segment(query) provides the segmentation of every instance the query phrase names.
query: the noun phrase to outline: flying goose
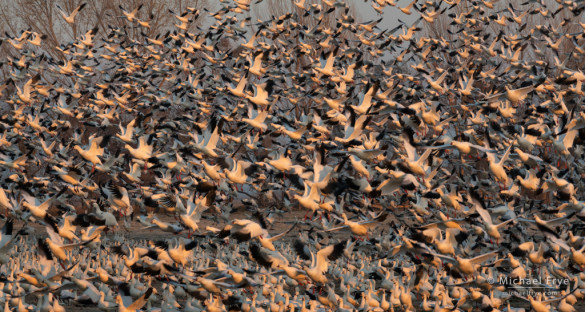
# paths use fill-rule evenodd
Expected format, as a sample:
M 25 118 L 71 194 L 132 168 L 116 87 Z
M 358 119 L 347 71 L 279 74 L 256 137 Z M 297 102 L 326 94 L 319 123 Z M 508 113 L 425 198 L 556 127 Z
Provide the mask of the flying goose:
M 121 295 L 117 295 L 116 298 L 116 303 L 118 306 L 118 311 L 121 312 L 135 312 L 143 307 L 146 303 L 148 299 L 152 294 L 154 289 L 150 286 L 145 293 L 129 305 L 125 306 Z
M 311 266 L 303 268 L 307 276 L 314 282 L 322 285 L 327 283 L 328 279 L 326 275 L 329 267 L 329 261 L 334 261 L 341 257 L 346 246 L 346 242 L 341 242 L 334 245 L 330 245 L 319 250 L 316 255 L 308 249 L 306 245 L 299 240 L 296 240 L 294 244 L 295 250 L 300 257 L 304 259 L 311 259 Z
M 487 209 L 484 202 L 478 194 L 474 190 L 470 190 L 469 195 L 472 203 L 475 210 L 481 217 L 483 221 L 484 225 L 485 232 L 498 243 L 501 238 L 501 235 L 499 229 L 511 222 L 515 221 L 514 219 L 510 219 L 502 222 L 498 224 L 493 224 L 492 216 Z
M 64 12 L 58 4 L 56 4 L 56 6 L 59 11 L 59 12 L 63 18 L 68 24 L 73 25 L 75 21 L 75 18 L 80 11 L 85 7 L 87 3 L 83 3 L 76 8 L 68 15 Z
M 374 227 L 378 225 L 378 222 L 382 222 L 387 218 L 387 213 L 383 212 L 369 220 L 358 221 L 358 222 L 348 220 L 348 219 L 345 213 L 342 213 L 341 215 L 343 219 L 343 225 L 341 226 L 328 229 L 324 230 L 327 232 L 336 231 L 345 228 L 349 228 L 351 232 L 355 235 L 360 236 L 368 236 L 368 234 L 372 229 Z
M 89 140 L 89 149 L 82 149 L 79 145 L 75 145 L 74 147 L 84 159 L 92 164 L 92 173 L 95 169 L 95 166 L 99 164 L 100 166 L 102 163 L 100 157 L 104 156 L 104 151 L 105 147 L 108 143 L 110 136 L 101 137 L 97 137 L 92 136 Z
M 154 134 L 149 135 L 144 135 L 139 138 L 139 142 L 136 148 L 131 147 L 129 144 L 125 144 L 124 147 L 131 155 L 135 159 L 144 163 L 144 167 L 146 168 L 149 160 L 153 155 L 153 151 L 154 147 L 153 142 L 154 138 Z

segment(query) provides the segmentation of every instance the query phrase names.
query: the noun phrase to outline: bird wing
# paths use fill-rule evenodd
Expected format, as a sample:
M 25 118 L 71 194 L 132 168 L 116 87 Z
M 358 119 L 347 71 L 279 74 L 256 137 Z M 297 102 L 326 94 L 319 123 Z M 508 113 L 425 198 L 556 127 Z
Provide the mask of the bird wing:
M 499 162 L 500 164 L 504 164 L 504 163 L 508 158 L 512 149 L 513 145 L 514 147 L 514 142 L 512 142 L 509 146 L 505 153 L 502 157 Z
M 455 258 L 448 256 L 432 252 L 431 254 L 442 259 L 445 261 L 456 264 L 457 262 L 457 260 Z
M 395 179 L 397 178 L 391 178 L 382 182 L 377 188 L 377 190 L 381 192 L 381 196 L 383 196 L 390 195 L 401 187 L 403 179 L 401 178 Z
M 311 252 L 309 248 L 301 241 L 297 239 L 294 243 L 293 247 L 295 251 L 300 258 L 304 260 L 311 260 Z
M 440 221 L 436 222 L 427 224 L 419 227 L 419 229 L 424 229 L 433 227 L 437 227 L 442 229 L 443 230 L 447 229 L 448 228 L 456 228 L 460 230 L 465 232 L 465 230 L 458 225 L 461 224 L 468 223 L 468 221 L 464 219 L 448 219 L 450 220 Z M 453 225 L 457 225 L 457 227 L 453 227 Z
M 218 123 L 216 123 L 214 128 L 207 140 L 206 146 L 207 148 L 212 150 L 216 148 L 218 140 L 219 140 L 219 133 L 221 126 L 223 122 L 221 119 Z
M 329 232 L 336 231 L 341 229 L 346 228 L 349 226 L 347 225 L 343 225 L 341 226 L 336 227 L 332 228 L 331 228 L 321 231 L 322 232 Z
M 494 257 L 495 256 L 497 256 L 500 251 L 499 250 L 495 250 L 497 251 L 490 252 L 476 257 L 469 260 L 474 264 L 478 264 L 485 261 L 490 259 Z
M 151 286 L 143 295 L 126 308 L 126 309 L 130 311 L 134 311 L 139 309 L 143 307 L 146 303 L 147 300 L 153 292 L 153 288 Z
M 406 134 L 402 136 L 403 145 L 406 151 L 408 159 L 412 161 L 415 161 L 416 159 L 416 152 L 415 147 L 411 144 L 409 139 Z
M 63 239 L 55 232 L 51 226 L 47 225 L 46 228 L 47 234 L 48 234 L 51 241 L 57 245 L 61 247 L 64 245 Z
M 486 209 L 485 208 L 485 204 L 482 199 L 474 190 L 470 190 L 469 192 L 469 196 L 472 202 L 477 213 L 482 217 L 483 221 L 487 224 L 492 224 L 492 218 L 488 210 Z
M 9 244 L 13 237 L 12 233 L 13 229 L 13 221 L 11 220 L 7 220 L 2 228 L 0 236 L 0 248 L 1 248 L 5 246 Z
M 328 268 L 328 260 L 334 261 L 341 257 L 345 248 L 347 242 L 344 241 L 333 245 L 330 245 L 322 249 L 317 252 L 317 261 L 316 266 L 322 272 L 326 272 Z
M 470 142 L 469 146 L 475 149 L 485 153 L 494 153 L 495 151 L 496 150 L 488 149 L 486 148 L 475 144 L 471 144 Z
M 498 229 L 515 220 L 515 218 L 513 218 L 506 221 L 502 222 L 501 223 L 496 225 L 496 226 Z
M 277 235 L 270 237 L 270 241 L 275 241 L 279 239 L 284 236 L 291 231 L 297 226 L 298 222 L 295 222 L 291 228 L 290 228 L 286 231 Z
M 262 252 L 261 247 L 256 244 L 251 244 L 250 247 L 250 253 L 253 259 L 259 264 L 267 268 L 271 268 L 273 263 L 273 261 Z

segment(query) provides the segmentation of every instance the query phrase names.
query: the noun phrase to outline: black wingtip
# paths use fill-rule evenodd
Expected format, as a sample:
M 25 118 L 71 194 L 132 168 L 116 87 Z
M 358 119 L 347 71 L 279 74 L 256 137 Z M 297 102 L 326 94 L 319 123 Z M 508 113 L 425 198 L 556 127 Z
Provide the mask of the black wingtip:
M 267 268 L 273 267 L 272 266 L 272 261 L 269 260 L 264 257 L 259 246 L 255 244 L 251 244 L 250 247 L 250 252 L 253 259 L 259 264 Z
M 295 250 L 295 251 L 300 258 L 304 260 L 310 260 L 311 258 L 310 254 L 308 254 L 304 244 L 299 240 L 295 240 L 293 247 Z
M 333 251 L 328 257 L 329 260 L 334 261 L 341 257 L 342 256 L 346 246 L 346 241 L 344 241 L 334 245 L 334 249 Z

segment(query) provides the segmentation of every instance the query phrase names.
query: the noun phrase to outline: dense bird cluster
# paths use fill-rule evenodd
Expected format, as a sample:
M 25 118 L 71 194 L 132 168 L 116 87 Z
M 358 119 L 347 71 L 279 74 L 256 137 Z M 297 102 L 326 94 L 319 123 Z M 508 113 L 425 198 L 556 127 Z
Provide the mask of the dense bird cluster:
M 356 310 L 453 311 L 575 311 L 585 295 L 584 201 L 578 190 L 583 189 L 585 125 L 582 61 L 585 25 L 578 23 L 585 4 L 580 1 L 505 3 L 501 1 L 413 1 L 407 5 L 385 0 L 371 2 L 380 14 L 394 5 L 404 14 L 418 16 L 412 24 L 401 22 L 393 29 L 380 29 L 381 18 L 360 24 L 352 17 L 349 5 L 338 0 L 295 1 L 289 12 L 262 22 L 249 18 L 251 0 L 221 1 L 219 11 L 189 9 L 177 13 L 166 34 L 146 35 L 151 24 L 142 8 L 120 8 L 120 17 L 143 34 L 130 36 L 125 28 L 91 29 L 72 42 L 57 47 L 58 57 L 43 52 L 43 35 L 29 30 L 2 40 L 15 53 L 1 60 L 6 79 L 0 85 L 0 175 L 0 206 L 4 220 L 0 240 L 0 302 L 6 311 L 61 311 L 76 305 L 117 311 L 279 311 Z M 76 25 L 75 16 L 86 7 L 82 4 L 72 12 L 59 11 L 68 25 Z M 132 231 L 154 230 L 151 240 L 131 239 Z M 447 37 L 432 34 L 442 26 Z M 198 23 L 196 33 L 187 30 Z

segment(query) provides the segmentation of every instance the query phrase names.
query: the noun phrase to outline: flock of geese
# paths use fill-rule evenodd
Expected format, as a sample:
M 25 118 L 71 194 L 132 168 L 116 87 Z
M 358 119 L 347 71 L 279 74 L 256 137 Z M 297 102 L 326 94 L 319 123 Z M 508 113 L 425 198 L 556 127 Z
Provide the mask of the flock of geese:
M 223 0 L 218 11 L 190 9 L 173 13 L 177 24 L 168 26 L 165 34 L 149 35 L 150 22 L 143 6 L 116 11 L 128 26 L 90 29 L 80 37 L 56 47 L 56 57 L 45 52 L 45 35 L 28 30 L 1 39 L 10 55 L 2 58 L 3 81 L 0 87 L 0 225 L 0 301 L 3 311 L 64 311 L 68 310 L 167 311 L 578 311 L 585 296 L 585 203 L 581 195 L 585 165 L 584 73 L 577 68 L 584 61 L 585 25 L 579 23 L 585 4 L 581 1 L 411 1 L 376 0 L 371 3 L 377 12 L 398 9 L 405 15 L 419 16 L 413 24 L 401 22 L 393 29 L 380 29 L 381 18 L 359 24 L 350 14 L 350 5 L 339 0 L 294 1 L 289 13 L 263 21 L 250 18 L 251 0 Z M 85 4 L 60 14 L 69 26 L 78 23 L 75 18 Z

